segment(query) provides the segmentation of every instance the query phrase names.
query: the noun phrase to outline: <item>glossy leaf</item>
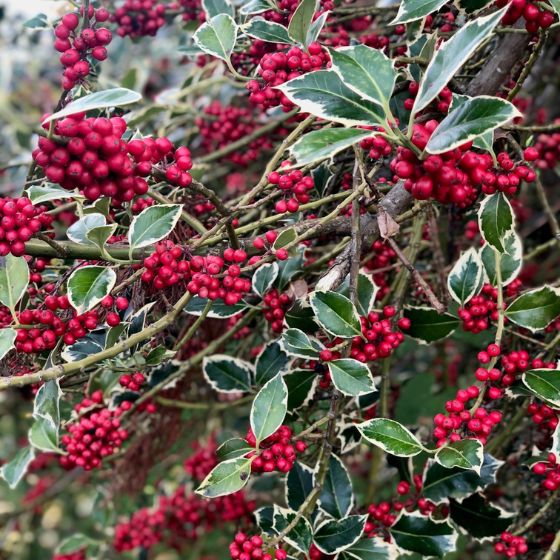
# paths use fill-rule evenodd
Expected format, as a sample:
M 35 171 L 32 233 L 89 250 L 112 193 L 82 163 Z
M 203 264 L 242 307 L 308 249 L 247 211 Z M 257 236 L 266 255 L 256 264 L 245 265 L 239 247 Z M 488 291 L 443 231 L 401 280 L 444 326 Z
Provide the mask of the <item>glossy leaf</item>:
M 0 303 L 6 306 L 14 313 L 18 303 L 25 293 L 29 282 L 29 268 L 25 257 L 17 257 L 9 254 L 4 257 L 0 257 Z
M 385 542 L 380 538 L 372 537 L 374 538 L 365 538 L 360 540 L 350 547 L 344 550 L 338 557 L 341 560 L 393 560 L 396 556 L 395 546 Z
M 281 342 L 285 351 L 291 356 L 307 359 L 317 359 L 323 347 L 319 342 L 312 339 L 302 331 L 294 328 L 291 328 L 284 331 L 282 335 Z
M 461 255 L 454 265 L 448 277 L 448 290 L 455 301 L 461 305 L 463 305 L 471 299 L 477 292 L 481 285 L 481 280 L 483 272 L 482 262 L 476 249 L 472 248 Z
M 17 334 L 16 330 L 7 326 L 6 328 L 0 329 L 0 360 L 4 358 L 4 357 L 9 351 L 15 347 L 15 341 Z
M 322 492 L 319 499 L 319 507 L 333 517 L 339 519 L 343 518 L 349 514 L 354 504 L 354 498 L 352 484 L 349 473 L 341 459 L 335 455 L 330 455 L 329 464 Z
M 146 208 L 133 218 L 128 234 L 128 238 L 131 250 L 152 245 L 156 242 L 168 236 L 176 225 L 180 217 L 182 209 L 182 205 L 176 204 L 160 204 Z
M 554 408 L 560 409 L 560 370 L 556 369 L 533 369 L 524 373 L 522 377 L 523 384 L 536 396 L 550 405 Z
M 105 216 L 99 213 L 93 213 L 84 216 L 72 224 L 67 230 L 66 235 L 73 242 L 84 245 L 92 245 L 92 242 L 88 239 L 87 234 L 92 230 L 106 225 L 106 220 Z
M 286 44 L 293 44 L 294 40 L 290 36 L 287 28 L 280 24 L 266 20 L 261 17 L 256 17 L 251 19 L 249 23 L 242 28 L 243 32 L 248 35 L 266 42 Z
M 406 23 L 421 19 L 430 14 L 440 9 L 446 2 L 443 0 L 404 0 L 400 3 L 398 12 L 395 18 L 390 23 L 392 25 L 400 23 Z
M 300 0 L 298 5 L 290 20 L 288 28 L 289 36 L 302 45 L 306 45 L 308 31 L 314 16 L 316 10 L 317 0 Z
M 514 215 L 511 205 L 505 196 L 500 191 L 490 196 L 485 197 L 482 202 L 478 214 L 478 220 L 480 232 L 485 241 L 499 252 L 502 253 L 506 252 L 505 241 L 514 229 Z
M 193 37 L 194 44 L 205 53 L 223 60 L 228 61 L 235 45 L 237 37 L 237 25 L 231 16 L 227 14 L 220 14 L 213 17 L 198 28 Z
M 301 462 L 296 461 L 286 477 L 286 502 L 290 508 L 296 511 L 300 508 L 311 491 L 313 487 L 313 471 Z
M 205 377 L 209 383 L 216 391 L 228 393 L 241 391 L 244 392 L 250 391 L 252 375 L 252 369 L 251 365 L 243 361 L 224 355 L 216 354 L 210 357 L 206 357 L 203 362 L 203 372 Z
M 249 445 L 246 440 L 239 438 L 233 438 L 226 441 L 217 449 L 216 454 L 219 460 L 222 461 L 243 457 L 249 453 L 254 451 L 254 447 Z
M 376 296 L 380 288 L 375 284 L 371 275 L 362 273 L 359 273 L 357 281 L 356 300 L 356 307 L 358 314 L 364 316 L 374 310 Z M 350 289 L 349 287 L 350 279 L 349 274 L 336 291 L 349 298 L 350 296 Z
M 266 292 L 271 289 L 279 273 L 279 268 L 277 263 L 269 263 L 261 266 L 254 272 L 252 279 L 252 288 L 254 292 L 263 297 Z
M 308 404 L 314 393 L 319 377 L 314 370 L 304 369 L 290 371 L 284 376 L 284 380 L 288 389 L 288 411 L 291 412 Z
M 116 273 L 112 268 L 108 268 L 101 266 L 85 266 L 75 270 L 69 278 L 67 283 L 68 293 L 68 299 L 78 314 L 82 314 L 94 308 L 104 298 L 109 295 L 116 282 Z
M 114 88 L 107 90 L 94 92 L 86 95 L 69 103 L 61 110 L 52 114 L 43 120 L 42 125 L 58 119 L 81 112 L 107 108 L 113 108 L 138 102 L 142 98 L 141 94 L 125 88 Z
M 340 123 L 346 126 L 361 125 L 378 125 L 383 124 L 384 120 L 383 112 L 379 106 L 361 97 L 345 85 L 342 79 L 333 70 L 320 70 L 304 74 L 289 81 L 277 87 L 295 104 L 299 106 L 302 111 L 324 119 Z
M 230 494 L 237 492 L 245 486 L 249 478 L 251 470 L 251 460 L 240 457 L 239 458 L 231 459 L 218 464 L 208 475 L 196 490 L 196 493 L 207 498 L 213 498 Z
M 210 19 L 217 15 L 222 14 L 226 14 L 233 17 L 234 15 L 234 9 L 229 0 L 202 0 L 202 6 L 204 11 L 206 15 L 206 19 Z
M 278 341 L 273 341 L 265 346 L 257 358 L 255 365 L 255 383 L 259 386 L 261 386 L 273 378 L 279 373 L 284 371 L 290 360 L 287 354 Z
M 375 418 L 356 425 L 364 438 L 374 445 L 393 455 L 404 457 L 410 457 L 416 455 L 425 449 L 418 440 L 409 430 L 399 423 L 393 420 L 384 418 Z
M 233 317 L 246 309 L 247 305 L 243 303 L 241 303 L 234 305 L 227 305 L 222 299 L 213 300 L 210 310 L 207 314 L 207 318 L 219 318 L 221 319 Z M 200 316 L 206 307 L 208 300 L 207 298 L 202 298 L 198 296 L 194 296 L 184 309 L 186 313 L 196 316 Z
M 443 466 L 447 468 L 451 468 L 456 467 L 469 470 L 473 470 L 479 474 L 483 459 L 483 445 L 477 439 L 464 439 L 459 441 L 450 443 L 444 446 L 439 448 L 435 455 L 435 460 Z
M 286 415 L 287 409 L 288 390 L 281 374 L 277 374 L 276 376 L 265 384 L 256 396 L 253 402 L 250 415 L 250 420 L 251 428 L 258 444 L 274 433 L 281 425 Z
M 314 542 L 317 548 L 325 554 L 336 554 L 356 543 L 361 537 L 367 519 L 367 515 L 352 515 L 339 520 L 329 520 L 324 522 L 317 527 L 314 536 Z
M 68 198 L 84 199 L 83 195 L 63 188 L 55 184 L 48 184 L 46 185 L 33 185 L 28 188 L 26 192 L 28 197 L 34 205 L 41 204 L 48 201 L 55 200 L 70 199 Z
M 314 311 L 317 321 L 326 331 L 335 336 L 343 338 L 351 338 L 357 335 L 361 335 L 361 325 L 357 311 L 349 299 L 342 295 L 334 292 L 330 292 L 314 291 L 310 297 L 310 303 Z
M 433 342 L 449 336 L 459 325 L 459 320 L 455 317 L 447 313 L 439 314 L 435 309 L 424 307 L 407 307 L 404 312 L 404 316 L 411 320 L 411 328 L 405 333 L 414 338 L 419 339 L 427 343 Z
M 508 319 L 520 326 L 532 331 L 542 330 L 548 326 L 560 313 L 560 290 L 551 286 L 546 285 L 523 294 L 513 301 L 507 308 L 505 314 Z
M 503 243 L 505 252 L 501 253 L 500 260 L 501 281 L 503 286 L 507 285 L 517 278 L 521 270 L 523 263 L 522 253 L 523 249 L 521 240 L 515 231 L 512 231 L 505 236 Z M 496 273 L 496 258 L 495 256 L 496 250 L 490 245 L 486 243 L 480 251 L 480 255 L 488 281 L 495 286 L 497 282 Z
M 354 359 L 348 358 L 344 358 L 330 361 L 327 364 L 334 386 L 342 393 L 349 396 L 358 396 L 370 393 L 376 390 L 372 375 L 367 365 Z
M 6 482 L 11 489 L 15 488 L 25 475 L 30 464 L 35 457 L 35 451 L 31 446 L 27 446 L 20 449 L 12 460 L 4 464 L 0 469 L 0 475 Z
M 287 532 L 283 539 L 290 545 L 297 549 L 300 552 L 307 553 L 312 543 L 313 537 L 313 531 L 311 526 L 305 517 L 300 517 L 293 528 Z M 273 525 L 276 532 L 284 532 L 294 520 L 297 512 L 275 506 L 274 507 Z
M 482 495 L 477 493 L 461 501 L 451 500 L 449 506 L 451 520 L 473 537 L 479 539 L 496 536 L 507 530 L 512 522 L 512 516 L 500 509 L 488 503 Z

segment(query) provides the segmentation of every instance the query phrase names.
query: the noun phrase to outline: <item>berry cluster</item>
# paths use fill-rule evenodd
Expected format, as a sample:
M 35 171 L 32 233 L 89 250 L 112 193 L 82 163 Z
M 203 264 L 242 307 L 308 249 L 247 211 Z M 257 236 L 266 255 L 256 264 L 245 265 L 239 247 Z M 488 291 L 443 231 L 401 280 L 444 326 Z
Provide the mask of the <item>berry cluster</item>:
M 44 300 L 45 309 L 26 309 L 19 313 L 18 317 L 19 323 L 23 326 L 33 328 L 21 328 L 17 330 L 15 346 L 18 352 L 33 353 L 54 349 L 60 337 L 66 345 L 71 345 L 91 331 L 96 329 L 100 321 L 99 314 L 95 309 L 80 315 L 70 308 L 70 304 L 66 295 L 59 296 L 49 295 Z M 117 314 L 118 324 L 120 320 Z
M 229 546 L 230 557 L 234 560 L 285 560 L 289 557 L 284 549 L 275 547 L 274 550 L 267 549 L 262 538 L 257 535 L 250 537 L 241 532 L 237 532 L 233 541 Z
M 523 152 L 526 160 L 530 161 L 529 157 L 534 159 L 536 167 L 543 169 L 554 169 L 560 159 L 560 134 L 559 132 L 551 134 L 539 134 L 536 138 L 534 147 L 528 148 Z M 555 124 L 558 124 L 558 120 L 554 120 Z
M 146 378 L 144 374 L 138 371 L 131 374 L 124 374 L 120 376 L 119 380 L 119 384 L 124 388 L 132 392 L 139 392 L 142 387 L 146 382 Z
M 360 148 L 368 152 L 369 157 L 374 160 L 377 160 L 385 156 L 389 156 L 392 151 L 392 147 L 390 143 L 384 138 L 380 136 L 371 136 L 373 137 L 366 138 L 360 142 Z M 384 129 L 378 129 L 381 131 Z
M 513 0 L 508 10 L 502 19 L 502 24 L 507 25 L 514 25 L 520 18 L 524 18 L 525 22 L 525 29 L 530 33 L 536 33 L 541 29 L 548 29 L 554 22 L 555 17 L 553 12 L 543 7 L 540 7 L 537 2 L 530 0 Z M 496 4 L 500 9 L 508 4 L 507 0 L 496 0 Z
M 330 62 L 327 51 L 318 43 L 310 43 L 307 53 L 296 47 L 292 47 L 286 52 L 266 53 L 261 60 L 258 71 L 261 81 L 255 79 L 248 82 L 247 87 L 250 93 L 249 98 L 250 102 L 265 109 L 281 105 L 284 111 L 290 111 L 294 106 L 288 98 L 279 90 L 275 88 L 287 81 L 297 77 L 305 73 L 325 68 Z
M 44 228 L 49 228 L 52 223 L 53 219 L 51 215 L 45 213 L 46 208 L 42 206 L 33 206 L 32 202 L 26 197 L 13 198 L 9 197 L 0 198 L 0 256 L 6 256 L 9 252 L 15 256 L 23 256 L 25 253 L 25 242 L 29 241 L 33 235 L 37 233 Z
M 86 560 L 86 550 L 82 549 L 71 553 L 65 554 L 58 553 L 53 556 L 53 560 Z
M 165 23 L 165 17 L 166 5 L 158 2 L 157 0 L 125 0 L 124 4 L 116 9 L 110 20 L 118 25 L 117 34 L 122 37 L 127 36 L 134 38 L 146 36 L 155 36 L 157 32 Z
M 299 205 L 309 202 L 310 198 L 309 193 L 314 187 L 314 181 L 312 176 L 304 176 L 300 170 L 294 170 L 284 173 L 276 171 L 272 172 L 268 175 L 268 180 L 270 184 L 275 185 L 287 196 L 287 199 L 281 199 L 275 205 L 275 211 L 280 214 L 287 212 L 294 213 L 299 210 Z
M 258 123 L 250 109 L 230 105 L 224 106 L 218 101 L 212 101 L 204 110 L 204 114 L 210 118 L 198 117 L 194 122 L 198 126 L 201 139 L 201 146 L 205 153 L 211 153 L 249 135 L 258 127 Z M 241 150 L 237 150 L 226 156 L 228 160 L 237 165 L 246 167 L 252 162 L 257 160 L 263 152 L 272 148 L 273 144 L 270 136 L 256 139 L 251 142 Z
M 389 276 L 386 269 L 392 266 L 397 259 L 397 255 L 392 248 L 381 240 L 376 240 L 372 245 L 369 253 L 369 257 L 365 263 L 365 268 L 372 273 L 372 279 L 379 289 L 377 297 L 380 301 L 386 296 L 390 288 Z
M 500 540 L 494 544 L 494 549 L 497 554 L 503 555 L 509 558 L 513 558 L 518 555 L 523 555 L 528 552 L 528 548 L 525 537 L 519 536 L 515 536 L 509 532 L 503 532 L 500 536 Z
M 154 253 L 144 259 L 143 264 L 146 270 L 142 274 L 141 278 L 144 283 L 149 284 L 157 291 L 173 286 L 182 280 L 185 281 L 190 278 L 190 265 L 184 254 L 183 249 L 172 242 L 168 240 L 156 244 Z
M 283 320 L 286 312 L 290 307 L 293 301 L 287 293 L 279 293 L 277 289 L 271 289 L 264 295 L 263 300 L 264 318 L 270 323 L 272 331 L 276 333 L 282 332 L 283 328 Z
M 439 93 L 435 100 L 431 103 L 434 105 L 434 109 L 441 113 L 445 114 L 448 112 L 452 99 L 452 92 L 448 87 L 444 87 Z M 409 98 L 405 99 L 403 103 L 405 109 L 408 111 L 412 110 L 419 88 L 419 82 L 411 81 L 408 87 Z
M 424 200 L 433 198 L 442 203 L 453 203 L 461 207 L 467 207 L 473 204 L 477 197 L 479 188 L 486 194 L 492 194 L 498 191 L 511 195 L 515 193 L 521 181 L 533 182 L 536 177 L 535 171 L 524 165 L 516 165 L 506 152 L 498 154 L 499 170 L 494 170 L 492 156 L 487 153 L 480 154 L 470 150 L 473 143 L 469 142 L 456 149 L 437 155 L 430 155 L 421 162 L 412 150 L 402 147 L 397 148 L 397 154 L 390 164 L 391 171 L 396 175 L 394 180 L 405 179 L 404 186 L 417 199 Z M 436 120 L 430 120 L 423 124 L 414 124 L 411 141 L 420 149 L 424 150 L 431 135 L 439 124 Z
M 69 470 L 79 466 L 86 471 L 100 467 L 103 459 L 117 452 L 129 435 L 127 431 L 121 427 L 120 417 L 123 411 L 131 407 L 123 404 L 113 409 L 106 406 L 102 391 L 98 390 L 89 397 L 85 398 L 73 408 L 78 416 L 68 426 L 68 434 L 62 435 L 61 442 L 68 453 L 60 458 L 60 463 L 62 467 Z
M 91 73 L 92 67 L 89 58 L 100 62 L 107 58 L 106 46 L 112 41 L 112 33 L 106 28 L 97 25 L 108 20 L 110 15 L 108 11 L 104 8 L 95 9 L 90 6 L 87 13 L 87 18 L 83 18 L 84 10 L 81 11 L 82 19 L 82 28 L 79 32 L 80 16 L 76 13 L 69 13 L 62 17 L 60 22 L 55 28 L 55 41 L 54 46 L 57 51 L 61 52 L 60 61 L 65 68 L 63 73 L 62 86 L 65 91 L 71 90 L 76 84 L 80 83 Z
M 456 394 L 455 399 L 446 402 L 445 408 L 448 414 L 439 413 L 435 415 L 434 420 L 435 427 L 433 433 L 439 448 L 449 442 L 455 442 L 465 438 L 476 438 L 484 445 L 494 426 L 500 423 L 502 419 L 502 413 L 494 410 L 489 413 L 485 408 L 479 407 L 471 413 L 467 408 L 468 403 L 479 396 L 480 390 L 476 385 L 472 385 L 465 389 L 459 389 Z M 502 395 L 500 390 L 498 396 L 493 397 L 491 391 L 495 388 L 490 388 L 487 395 L 491 398 L 498 398 Z
M 484 284 L 480 293 L 474 296 L 462 307 L 458 311 L 458 315 L 462 322 L 463 329 L 470 332 L 479 333 L 489 328 L 492 321 L 494 322 L 498 320 L 497 296 L 498 294 L 497 289 L 490 284 Z
M 552 433 L 558 425 L 559 421 L 559 417 L 558 412 L 555 411 L 546 404 L 533 402 L 528 405 L 527 411 L 531 416 L 532 421 L 548 434 Z
M 260 443 L 259 448 L 259 452 L 251 452 L 247 457 L 255 457 L 252 462 L 251 466 L 254 473 L 270 472 L 277 471 L 285 473 L 290 471 L 296 459 L 296 455 L 305 451 L 307 445 L 302 441 L 292 442 L 292 431 L 287 425 L 281 425 L 276 432 Z M 257 443 L 253 433 L 250 429 L 246 437 L 247 444 L 255 448 Z
M 211 437 L 208 442 L 204 445 L 197 441 L 192 444 L 194 453 L 187 458 L 184 462 L 184 469 L 194 480 L 202 481 L 218 463 L 216 452 L 217 448 L 216 443 L 213 437 Z
M 534 473 L 540 476 L 544 476 L 546 478 L 541 482 L 542 487 L 549 491 L 556 491 L 560 486 L 560 466 L 557 461 L 556 455 L 553 453 L 549 453 L 546 461 L 539 462 L 533 465 L 532 469 Z

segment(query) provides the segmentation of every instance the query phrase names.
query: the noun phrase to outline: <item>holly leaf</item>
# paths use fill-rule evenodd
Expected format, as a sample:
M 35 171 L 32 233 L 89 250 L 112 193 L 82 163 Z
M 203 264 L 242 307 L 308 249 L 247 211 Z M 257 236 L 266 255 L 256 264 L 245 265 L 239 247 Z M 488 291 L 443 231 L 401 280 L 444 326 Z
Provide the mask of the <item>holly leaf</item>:
M 213 498 L 234 493 L 240 490 L 246 485 L 250 475 L 251 469 L 251 460 L 242 457 L 238 457 L 218 464 L 208 475 L 196 490 L 196 493 L 206 498 Z
M 278 374 L 265 384 L 256 396 L 253 402 L 250 415 L 250 420 L 251 428 L 258 444 L 274 433 L 281 425 L 286 415 L 287 409 L 288 390 L 281 374 Z
M 356 426 L 362 434 L 364 438 L 374 445 L 393 455 L 404 457 L 409 457 L 417 455 L 424 450 L 423 446 L 413 434 L 406 428 L 398 422 L 390 419 L 382 418 L 374 418 Z
M 448 277 L 448 289 L 453 299 L 462 306 L 466 303 L 480 290 L 483 271 L 482 262 L 476 249 L 472 248 L 464 252 L 454 265 Z
M 560 289 L 546 285 L 545 286 L 526 292 L 513 301 L 507 308 L 504 315 L 512 322 L 533 332 L 546 328 L 560 313 Z

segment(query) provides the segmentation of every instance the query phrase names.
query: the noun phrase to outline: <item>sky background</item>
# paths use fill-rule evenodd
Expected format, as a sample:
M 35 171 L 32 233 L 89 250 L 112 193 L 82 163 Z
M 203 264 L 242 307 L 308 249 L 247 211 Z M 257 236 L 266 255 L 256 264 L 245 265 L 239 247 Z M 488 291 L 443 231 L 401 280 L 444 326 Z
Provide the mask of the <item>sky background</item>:
M 32 16 L 42 12 L 48 15 L 53 15 L 56 11 L 57 6 L 60 7 L 63 3 L 50 0 L 0 0 L 0 5 L 4 5 L 6 7 L 10 14 L 21 13 L 30 16 Z

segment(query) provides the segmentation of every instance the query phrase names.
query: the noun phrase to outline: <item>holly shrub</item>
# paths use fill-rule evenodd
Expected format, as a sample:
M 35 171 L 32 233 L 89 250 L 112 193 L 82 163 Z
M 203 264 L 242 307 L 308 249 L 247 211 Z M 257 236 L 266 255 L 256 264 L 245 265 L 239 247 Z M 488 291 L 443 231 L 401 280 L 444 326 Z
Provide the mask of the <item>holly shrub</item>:
M 0 23 L 4 50 L 1 147 L 0 268 L 1 558 L 73 560 L 388 560 L 398 558 L 490 559 L 499 557 L 553 560 L 560 548 L 560 370 L 559 191 L 560 131 L 557 0 L 402 0 L 400 4 L 362 0 L 81 0 L 59 3 L 58 14 Z

